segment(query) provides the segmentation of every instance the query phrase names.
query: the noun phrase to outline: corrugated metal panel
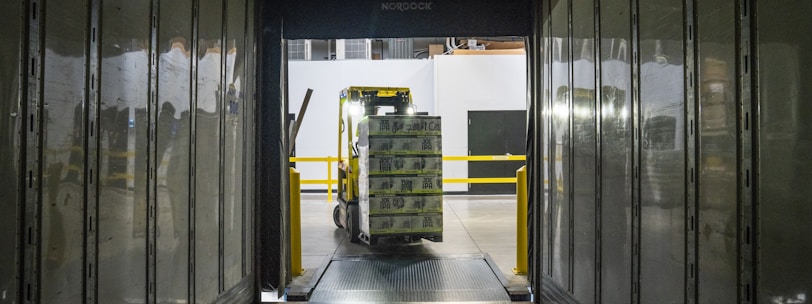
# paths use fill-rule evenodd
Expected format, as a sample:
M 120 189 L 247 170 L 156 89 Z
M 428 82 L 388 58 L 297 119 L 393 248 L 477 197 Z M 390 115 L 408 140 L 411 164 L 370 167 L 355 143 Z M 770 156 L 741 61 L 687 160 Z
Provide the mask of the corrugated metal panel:
M 311 60 L 311 52 L 312 54 L 311 45 L 311 41 L 308 39 L 301 39 L 297 40 L 287 40 L 288 56 L 288 60 L 297 61 L 307 61 Z
M 223 120 L 224 124 L 223 128 L 224 132 L 222 144 L 223 150 L 223 224 L 223 240 L 222 244 L 223 252 L 223 286 L 235 286 L 243 277 L 242 271 L 243 265 L 243 249 L 241 245 L 247 237 L 243 238 L 245 234 L 243 212 L 244 206 L 251 203 L 246 200 L 243 190 L 245 182 L 244 172 L 250 170 L 251 166 L 246 166 L 244 155 L 246 147 L 244 122 L 246 113 L 245 108 L 245 84 L 252 78 L 246 78 L 245 72 L 246 68 L 244 52 L 246 27 L 245 29 L 246 0 L 233 0 L 227 2 L 226 34 L 225 93 Z
M 44 177 L 41 191 L 44 203 L 42 207 L 42 241 L 41 262 L 42 276 L 53 279 L 41 281 L 40 300 L 44 302 L 82 302 L 84 215 L 84 198 L 83 188 L 85 165 L 85 118 L 84 103 L 87 54 L 85 47 L 87 42 L 84 26 L 87 21 L 86 0 L 71 0 L 51 4 L 46 7 L 45 22 L 49 27 L 45 34 L 45 48 L 43 96 L 44 105 L 43 146 L 48 153 L 43 154 Z
M 389 59 L 410 59 L 414 58 L 413 49 L 414 41 L 413 43 L 413 38 L 390 38 L 388 42 Z
M 337 260 L 331 262 L 309 300 L 313 302 L 342 302 L 349 303 L 372 302 L 431 302 L 454 301 L 502 301 L 509 302 L 510 298 L 491 268 L 484 259 L 396 259 L 379 258 L 375 259 Z
M 738 255 L 737 250 L 738 211 L 737 192 L 737 143 L 736 68 L 736 14 L 734 1 L 715 0 L 697 2 L 696 13 L 698 26 L 697 31 L 696 76 L 697 102 L 700 110 L 697 114 L 698 139 L 697 150 L 698 195 L 697 204 L 697 257 L 699 266 L 697 290 L 699 295 L 697 303 L 714 303 L 733 302 L 738 293 L 737 272 Z
M 757 65 L 749 61 L 750 69 L 756 69 L 757 81 L 752 84 L 758 95 L 753 96 L 752 117 L 738 121 L 746 128 L 744 134 L 755 134 L 754 155 L 757 160 L 754 172 L 741 172 L 742 188 L 754 183 L 756 189 L 755 206 L 757 223 L 739 231 L 746 239 L 745 246 L 755 240 L 755 256 L 746 256 L 758 262 L 756 271 L 758 292 L 751 303 L 787 303 L 810 302 L 812 295 L 812 264 L 808 255 L 812 250 L 812 239 L 808 236 L 812 228 L 812 205 L 809 200 L 812 195 L 812 164 L 809 154 L 812 149 L 812 102 L 812 88 L 809 84 L 812 77 L 812 40 L 808 29 L 812 27 L 812 21 L 809 17 L 812 5 L 809 1 L 782 0 L 768 3 L 756 1 L 749 14 L 757 16 L 757 49 L 740 49 L 737 60 L 758 56 Z M 747 66 L 739 65 L 739 70 L 747 70 Z M 743 208 L 743 212 L 749 212 L 753 210 Z
M 808 150 L 808 129 L 802 121 L 812 109 L 799 101 L 812 94 L 802 84 L 810 45 L 802 32 L 788 30 L 786 24 L 808 25 L 802 9 L 810 4 L 789 1 L 753 9 L 751 0 L 717 2 L 601 1 L 598 12 L 588 12 L 594 6 L 568 1 L 548 4 L 538 18 L 531 68 L 534 106 L 542 106 L 542 124 L 532 121 L 535 133 L 544 136 L 543 145 L 534 145 L 530 154 L 543 154 L 547 160 L 530 180 L 550 179 L 549 188 L 531 187 L 535 204 L 544 208 L 532 241 L 542 246 L 542 253 L 533 252 L 535 266 L 541 263 L 544 280 L 585 303 L 604 301 L 613 303 L 798 302 L 808 298 L 812 269 L 801 253 L 812 249 L 812 242 L 803 232 L 810 222 L 799 214 L 809 214 L 806 188 L 797 183 L 809 180 L 810 163 L 798 153 Z M 586 177 L 594 165 L 598 183 L 594 194 L 589 178 L 579 179 L 579 172 Z M 594 60 L 585 55 L 590 42 L 597 44 Z M 589 39 L 589 21 L 594 18 L 596 37 Z M 578 223 L 582 220 L 596 223 L 594 231 Z M 596 157 L 578 157 L 579 152 L 588 155 L 595 146 Z M 579 103 L 579 96 L 590 96 L 595 101 Z M 595 266 L 588 266 L 593 249 L 596 257 Z M 537 290 L 543 279 L 532 276 Z M 760 33 L 759 39 L 750 39 L 752 33 Z M 595 296 L 587 291 L 595 286 Z M 588 210 L 594 204 L 596 213 Z
M 19 247 L 21 239 L 19 212 L 23 206 L 20 190 L 23 183 L 20 165 L 21 149 L 23 144 L 20 132 L 26 116 L 21 108 L 23 81 L 21 74 L 23 50 L 22 36 L 25 17 L 23 2 L 19 1 L 4 2 L 4 7 L 0 12 L 0 34 L 7 42 L 0 44 L 0 131 L 0 179 L 0 210 L 4 210 L 0 215 L 0 256 L 6 257 L 0 260 L 0 293 L 4 293 L 8 300 L 0 300 L 0 302 L 12 302 L 17 300 L 19 296 L 18 292 L 21 281 L 18 264 L 20 262 Z
M 150 61 L 147 43 L 150 37 L 150 2 L 106 1 L 101 8 L 101 57 L 99 134 L 108 140 L 102 140 L 99 149 L 106 152 L 101 153 L 98 176 L 100 182 L 98 220 L 99 240 L 98 289 L 100 302 L 147 301 L 147 202 L 148 124 L 149 76 Z
M 371 43 L 369 39 L 337 39 L 336 42 L 336 59 L 340 60 L 347 59 L 371 59 Z
M 253 296 L 251 277 L 253 268 L 245 253 L 254 232 L 243 223 L 251 221 L 252 214 L 243 212 L 247 197 L 243 184 L 252 182 L 253 157 L 243 151 L 253 143 L 244 139 L 243 112 L 241 106 L 251 109 L 254 75 L 244 62 L 253 58 L 253 41 L 247 43 L 243 35 L 254 31 L 247 18 L 254 1 L 208 0 L 200 3 L 201 14 L 194 12 L 193 0 L 143 2 L 82 0 L 48 3 L 31 0 L 15 2 L 3 24 L 4 37 L 19 38 L 19 44 L 4 44 L 1 89 L 3 115 L 0 123 L 7 128 L 2 137 L 2 167 L 10 182 L 25 176 L 30 186 L 23 188 L 16 182 L 4 183 L 1 202 L 13 204 L 6 209 L 0 240 L 9 264 L 1 264 L 0 302 L 166 302 L 177 303 L 195 300 L 195 288 L 203 294 L 198 301 L 213 301 L 231 289 L 230 297 Z M 17 243 L 17 218 L 23 219 L 29 242 Z M 26 121 L 25 135 L 18 133 L 18 123 Z M 196 221 L 187 215 L 216 215 Z M 194 213 L 197 194 L 203 210 Z M 205 246 L 194 247 L 195 233 Z M 20 167 L 19 155 L 25 155 L 25 168 Z M 15 252 L 25 252 L 25 260 L 17 259 Z M 25 208 L 25 212 L 13 212 L 14 208 Z M 197 177 L 195 168 L 204 163 Z M 202 161 L 195 162 L 197 150 Z M 201 195 L 192 191 L 197 185 Z M 13 244 L 25 244 L 24 250 Z
M 161 12 L 174 12 L 170 14 L 160 14 L 158 56 L 158 107 L 156 133 L 156 141 L 157 189 L 156 198 L 159 215 L 156 226 L 160 233 L 157 238 L 156 271 L 156 298 L 168 302 L 187 299 L 189 288 L 188 283 L 190 270 L 189 263 L 184 259 L 190 252 L 188 244 L 190 240 L 189 224 L 190 190 L 190 152 L 188 148 L 191 144 L 190 131 L 191 125 L 190 108 L 192 81 L 190 77 L 192 61 L 184 52 L 191 48 L 193 24 L 182 20 L 192 20 L 192 0 L 181 1 L 160 1 Z

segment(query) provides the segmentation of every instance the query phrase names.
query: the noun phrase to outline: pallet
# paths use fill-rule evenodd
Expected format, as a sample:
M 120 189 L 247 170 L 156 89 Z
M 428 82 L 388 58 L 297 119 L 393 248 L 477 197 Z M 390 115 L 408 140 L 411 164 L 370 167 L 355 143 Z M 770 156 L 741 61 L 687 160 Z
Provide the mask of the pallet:
M 380 239 L 388 239 L 397 238 L 401 239 L 404 243 L 412 243 L 420 241 L 421 239 L 425 239 L 434 242 L 442 242 L 443 238 L 442 233 L 432 232 L 428 232 L 426 233 L 405 233 L 385 234 L 373 235 L 371 236 L 364 233 L 360 233 L 359 239 L 365 243 L 372 246 L 377 245 Z

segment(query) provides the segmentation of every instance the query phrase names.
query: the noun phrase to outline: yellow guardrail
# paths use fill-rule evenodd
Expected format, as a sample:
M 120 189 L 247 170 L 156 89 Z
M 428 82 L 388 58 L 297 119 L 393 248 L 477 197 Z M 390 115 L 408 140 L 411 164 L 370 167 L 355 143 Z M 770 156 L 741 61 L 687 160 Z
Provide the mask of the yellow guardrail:
M 332 186 L 337 184 L 337 180 L 332 178 L 332 168 L 333 162 L 337 162 L 340 158 L 331 156 L 324 157 L 290 157 L 289 161 L 292 163 L 297 162 L 327 162 L 327 179 L 301 179 L 299 184 L 306 185 L 326 185 L 328 193 L 328 201 L 333 202 L 333 191 Z M 443 161 L 525 161 L 526 155 L 477 155 L 475 156 L 442 156 Z M 444 178 L 442 183 L 466 183 L 489 184 L 500 183 L 505 184 L 516 183 L 516 177 L 489 177 L 487 178 Z
M 328 202 L 333 202 L 333 191 L 332 186 L 337 184 L 337 180 L 333 179 L 332 171 L 333 165 L 332 167 L 333 162 L 339 161 L 338 157 L 328 156 L 326 157 L 290 157 L 289 162 L 293 163 L 296 162 L 326 162 L 327 166 L 327 179 L 300 179 L 300 184 L 322 184 L 327 186 L 328 196 Z
M 524 155 L 478 155 L 474 156 L 443 156 L 443 161 L 524 161 L 527 157 Z M 505 184 L 516 183 L 517 180 L 515 176 L 513 177 L 492 177 L 470 178 L 443 178 L 443 184 L 460 183 L 483 184 Z
M 497 178 L 444 178 L 442 183 L 463 183 L 482 184 L 505 183 L 516 183 L 517 178 L 513 177 L 499 177 Z
M 322 180 L 302 180 L 299 173 L 296 169 L 290 168 L 291 214 L 291 247 L 293 275 L 298 276 L 302 275 L 305 271 L 301 266 L 301 245 L 300 196 L 300 184 L 324 184 L 328 186 L 329 202 L 332 202 L 332 185 L 338 182 L 332 178 L 332 162 L 338 161 L 338 157 L 291 157 L 289 162 L 327 162 L 328 168 L 328 179 Z M 527 194 L 528 190 L 527 183 L 526 166 L 522 166 L 516 173 L 516 177 L 478 178 L 444 178 L 442 183 L 515 183 L 517 192 L 517 236 L 516 267 L 512 269 L 515 275 L 527 275 L 528 264 L 527 249 L 528 245 L 527 232 L 527 211 L 528 205 Z M 525 156 L 499 155 L 483 156 L 443 156 L 443 161 L 516 161 L 525 160 Z
M 475 156 L 443 156 L 443 161 L 524 161 L 527 157 L 524 155 L 479 155 Z

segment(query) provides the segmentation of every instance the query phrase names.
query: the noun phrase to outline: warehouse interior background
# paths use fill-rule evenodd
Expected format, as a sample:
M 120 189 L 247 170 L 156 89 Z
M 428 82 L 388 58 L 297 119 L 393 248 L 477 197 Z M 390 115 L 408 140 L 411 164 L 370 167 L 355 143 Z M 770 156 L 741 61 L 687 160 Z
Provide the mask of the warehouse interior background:
M 0 296 L 0 303 L 70 303 L 261 302 L 262 291 L 284 291 L 290 282 L 288 120 L 305 88 L 313 86 L 322 103 L 335 104 L 337 91 L 333 80 L 385 69 L 418 87 L 432 87 L 427 112 L 446 115 L 449 125 L 464 123 L 464 111 L 485 110 L 483 100 L 506 100 L 505 110 L 526 110 L 528 189 L 529 284 L 539 302 L 546 287 L 580 303 L 805 303 L 812 288 L 810 202 L 812 173 L 810 107 L 812 67 L 810 1 L 697 0 L 519 1 L 434 0 L 431 10 L 392 10 L 386 2 L 210 0 L 159 1 L 93 0 L 19 0 L 7 2 L 0 14 L 0 32 L 7 42 L 0 45 L 0 207 Z M 288 62 L 289 41 L 398 37 L 525 37 L 526 56 L 502 55 L 494 59 L 472 56 L 443 56 L 430 60 Z M 331 111 L 308 111 L 303 128 L 318 120 L 335 121 Z M 444 153 L 466 153 L 461 135 Z M 300 154 L 323 144 L 301 142 Z M 509 68 L 525 71 L 495 78 Z M 445 169 L 464 177 L 465 167 Z M 334 147 L 331 138 L 321 139 L 325 147 Z
M 446 55 L 428 59 L 390 59 L 385 57 L 381 60 L 350 59 L 344 60 L 288 60 L 288 88 L 290 113 L 298 113 L 308 87 L 314 90 L 296 141 L 296 155 L 317 157 L 336 156 L 335 145 L 337 129 L 338 97 L 340 90 L 349 86 L 410 87 L 417 111 L 443 117 L 444 123 L 443 151 L 445 155 L 469 155 L 467 112 L 472 111 L 485 111 L 526 110 L 526 68 L 525 55 L 478 55 L 454 56 Z M 302 179 L 326 179 L 327 170 L 324 163 L 297 163 L 296 168 L 302 173 Z M 468 178 L 468 168 L 466 162 L 446 162 L 444 166 L 444 178 Z M 443 191 L 468 192 L 466 184 L 446 184 Z M 326 190 L 325 185 L 302 185 L 303 190 Z M 522 128 L 514 131 L 524 137 Z M 383 53 L 387 54 L 388 46 L 384 46 Z M 443 37 L 438 43 L 446 44 Z M 334 180 L 337 173 L 333 170 Z

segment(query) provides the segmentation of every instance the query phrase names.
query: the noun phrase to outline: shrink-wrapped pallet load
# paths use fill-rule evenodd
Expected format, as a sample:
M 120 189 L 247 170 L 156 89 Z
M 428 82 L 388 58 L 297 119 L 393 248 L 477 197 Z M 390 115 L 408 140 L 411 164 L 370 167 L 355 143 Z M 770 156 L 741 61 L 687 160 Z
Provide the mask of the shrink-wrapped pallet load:
M 390 237 L 407 236 L 413 239 L 425 238 L 435 241 L 442 241 L 442 216 L 443 208 L 441 119 L 435 116 L 369 116 L 358 124 L 359 185 L 360 228 L 363 240 L 368 243 L 374 243 L 379 237 Z

